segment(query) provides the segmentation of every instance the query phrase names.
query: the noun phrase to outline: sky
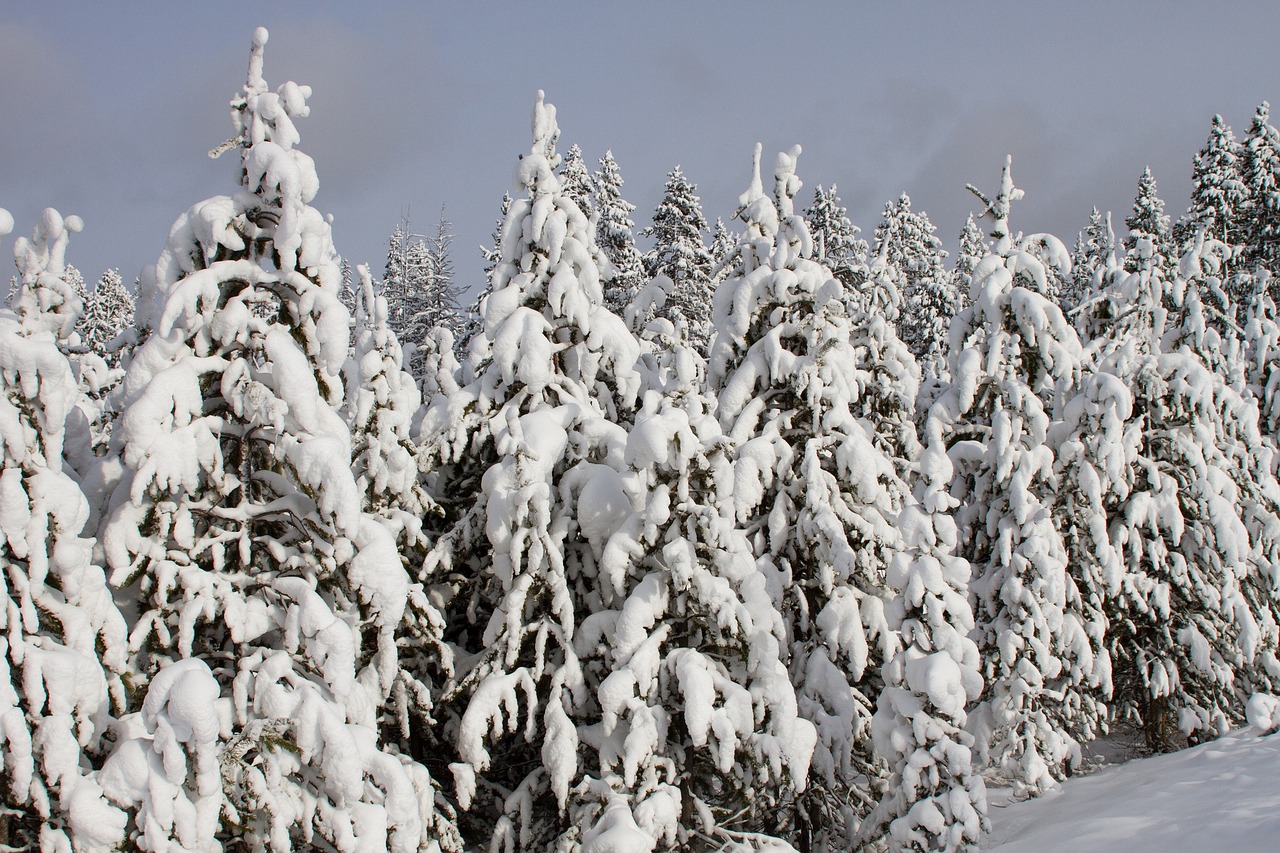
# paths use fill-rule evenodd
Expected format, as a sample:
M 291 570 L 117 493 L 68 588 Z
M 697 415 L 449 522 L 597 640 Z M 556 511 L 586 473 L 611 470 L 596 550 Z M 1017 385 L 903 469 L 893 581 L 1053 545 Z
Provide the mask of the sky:
M 298 122 L 302 149 L 315 159 L 322 187 L 313 204 L 334 217 L 334 242 L 346 259 L 382 269 L 387 237 L 403 216 L 421 233 L 433 229 L 443 209 L 455 232 L 454 257 L 459 283 L 474 291 L 484 282 L 478 246 L 488 243 L 518 155 L 528 150 L 530 113 L 537 88 L 558 108 L 562 151 L 577 142 L 591 165 L 612 148 L 639 228 L 647 224 L 673 166 L 697 184 L 707 218 L 730 218 L 749 180 L 753 145 L 762 141 L 767 155 L 800 143 L 801 202 L 818 186 L 835 183 L 854 223 L 870 238 L 886 203 L 905 191 L 952 249 L 969 211 L 979 206 L 965 183 L 994 192 L 1005 154 L 1012 154 L 1014 180 L 1027 193 L 1010 218 L 1015 231 L 1056 233 L 1070 246 L 1094 206 L 1111 211 L 1121 234 L 1143 167 L 1150 166 L 1173 217 L 1186 210 L 1192 160 L 1217 112 L 1243 137 L 1259 102 L 1280 96 L 1280 3 L 1102 2 L 681 2 L 395 3 L 391 2 L 111 3 L 0 1 L 0 205 L 14 214 L 17 233 L 28 233 L 46 205 L 85 220 L 67 255 L 90 281 L 111 266 L 130 279 L 158 257 L 174 219 L 203 198 L 235 191 L 236 157 L 209 160 L 207 153 L 233 134 L 227 104 L 243 84 L 253 29 L 269 28 L 264 75 L 272 88 L 289 80 L 312 86 L 311 115 Z

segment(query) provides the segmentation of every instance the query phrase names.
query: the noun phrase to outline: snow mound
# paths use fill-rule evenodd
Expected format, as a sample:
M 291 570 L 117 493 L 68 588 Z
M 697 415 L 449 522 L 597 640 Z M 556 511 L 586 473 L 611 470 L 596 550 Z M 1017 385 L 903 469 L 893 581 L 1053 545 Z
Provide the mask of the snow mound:
M 1061 789 L 1039 798 L 1001 807 L 993 795 L 992 832 L 983 841 L 982 848 L 1012 853 L 1090 850 L 1095 853 L 1156 851 L 1253 850 L 1273 849 L 1280 827 L 1280 810 L 1275 809 L 1280 790 L 1280 736 L 1259 736 L 1257 729 L 1247 729 L 1181 752 L 1138 760 L 1064 783 Z

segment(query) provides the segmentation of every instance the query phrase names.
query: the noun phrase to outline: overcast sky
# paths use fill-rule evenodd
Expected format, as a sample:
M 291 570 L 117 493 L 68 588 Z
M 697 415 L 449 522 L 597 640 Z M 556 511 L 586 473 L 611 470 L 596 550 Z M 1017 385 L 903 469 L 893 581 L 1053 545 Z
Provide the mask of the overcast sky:
M 1056 232 L 1069 246 L 1094 205 L 1127 216 L 1142 168 L 1151 165 L 1170 214 L 1185 210 L 1191 161 L 1217 111 L 1243 136 L 1258 102 L 1280 96 L 1280 3 L 1100 2 L 933 3 L 576 2 L 428 4 L 387 2 L 105 3 L 0 0 L 0 201 L 26 234 L 45 205 L 83 216 L 87 228 L 71 245 L 68 258 L 90 278 L 113 266 L 130 278 L 156 259 L 173 220 L 197 200 L 234 190 L 235 157 L 212 161 L 205 154 L 232 134 L 227 103 L 242 85 L 254 26 L 270 28 L 264 75 L 273 88 L 288 80 L 313 86 L 312 115 L 299 122 L 303 149 L 315 159 L 322 187 L 314 204 L 334 217 L 334 239 L 344 257 L 381 269 L 387 235 L 406 211 L 418 231 L 432 227 L 443 204 L 456 232 L 455 262 L 463 285 L 481 283 L 479 244 L 487 243 L 518 154 L 529 148 L 529 113 L 538 87 L 558 109 L 563 150 L 577 141 L 592 166 L 612 147 L 642 228 L 660 197 L 666 172 L 678 163 L 696 184 L 709 220 L 730 215 L 748 181 L 752 146 L 761 140 L 768 154 L 800 142 L 801 201 L 819 184 L 836 183 L 853 220 L 870 237 L 885 203 L 906 191 L 951 247 L 974 200 L 964 184 L 995 189 L 1006 152 L 1027 198 L 1012 213 L 1015 230 Z

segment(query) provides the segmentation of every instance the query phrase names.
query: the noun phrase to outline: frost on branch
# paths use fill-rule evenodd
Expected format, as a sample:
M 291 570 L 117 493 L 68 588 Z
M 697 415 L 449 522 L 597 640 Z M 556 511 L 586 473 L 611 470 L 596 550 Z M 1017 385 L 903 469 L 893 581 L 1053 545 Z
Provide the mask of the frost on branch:
M 352 437 L 339 409 L 345 398 L 341 371 L 348 356 L 349 316 L 338 298 L 341 274 L 328 223 L 310 203 L 319 187 L 313 162 L 296 145 L 295 119 L 308 115 L 309 88 L 287 83 L 272 93 L 261 75 L 266 30 L 255 31 L 247 83 L 231 106 L 240 152 L 239 191 L 198 203 L 178 220 L 140 298 L 139 314 L 150 324 L 150 336 L 131 361 L 121 392 L 123 409 L 112 441 L 126 467 L 102 535 L 114 581 L 135 597 L 139 615 L 130 641 L 141 668 L 156 680 L 183 659 L 204 659 L 233 710 L 223 771 L 229 803 L 222 832 L 253 835 L 272 851 L 317 838 L 339 849 L 415 850 L 435 834 L 434 784 L 422 766 L 384 746 L 377 725 L 392 718 L 391 697 L 406 679 L 397 651 L 397 633 L 415 595 L 384 517 L 366 511 L 352 466 Z

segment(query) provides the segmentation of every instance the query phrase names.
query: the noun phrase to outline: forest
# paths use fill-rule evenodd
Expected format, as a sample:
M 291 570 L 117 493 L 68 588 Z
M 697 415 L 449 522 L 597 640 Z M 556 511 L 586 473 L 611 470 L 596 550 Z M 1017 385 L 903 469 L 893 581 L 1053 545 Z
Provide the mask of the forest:
M 1272 277 L 1280 267 L 1280 137 L 1263 102 L 1240 139 L 1219 115 L 1192 163 L 1194 193 L 1175 221 L 1146 170 L 1122 230 L 1096 209 L 1073 242 L 1018 230 L 1013 162 L 996 151 L 951 261 L 929 218 L 900 195 L 865 240 L 831 185 L 804 192 L 801 145 L 768 157 L 757 144 L 736 212 L 708 223 L 693 183 L 675 167 L 649 225 L 639 229 L 612 152 L 593 171 L 576 145 L 562 152 L 556 110 L 539 90 L 479 283 L 457 281 L 445 214 L 426 237 L 398 225 L 379 273 L 340 257 L 329 218 L 314 206 L 319 169 L 300 147 L 311 87 L 265 82 L 266 29 L 254 32 L 246 82 L 231 102 L 233 138 L 210 153 L 235 163 L 227 187 L 178 215 L 160 257 L 132 286 L 110 269 L 90 287 L 72 263 L 80 218 L 48 209 L 13 248 L 18 270 L 0 319 L 0 790 L 0 844 L 27 851 L 717 851 L 976 850 L 987 823 L 987 785 L 1039 796 L 1079 770 L 1086 745 L 1109 732 L 1132 731 L 1150 752 L 1178 751 L 1252 722 L 1280 726 L 1280 323 Z

